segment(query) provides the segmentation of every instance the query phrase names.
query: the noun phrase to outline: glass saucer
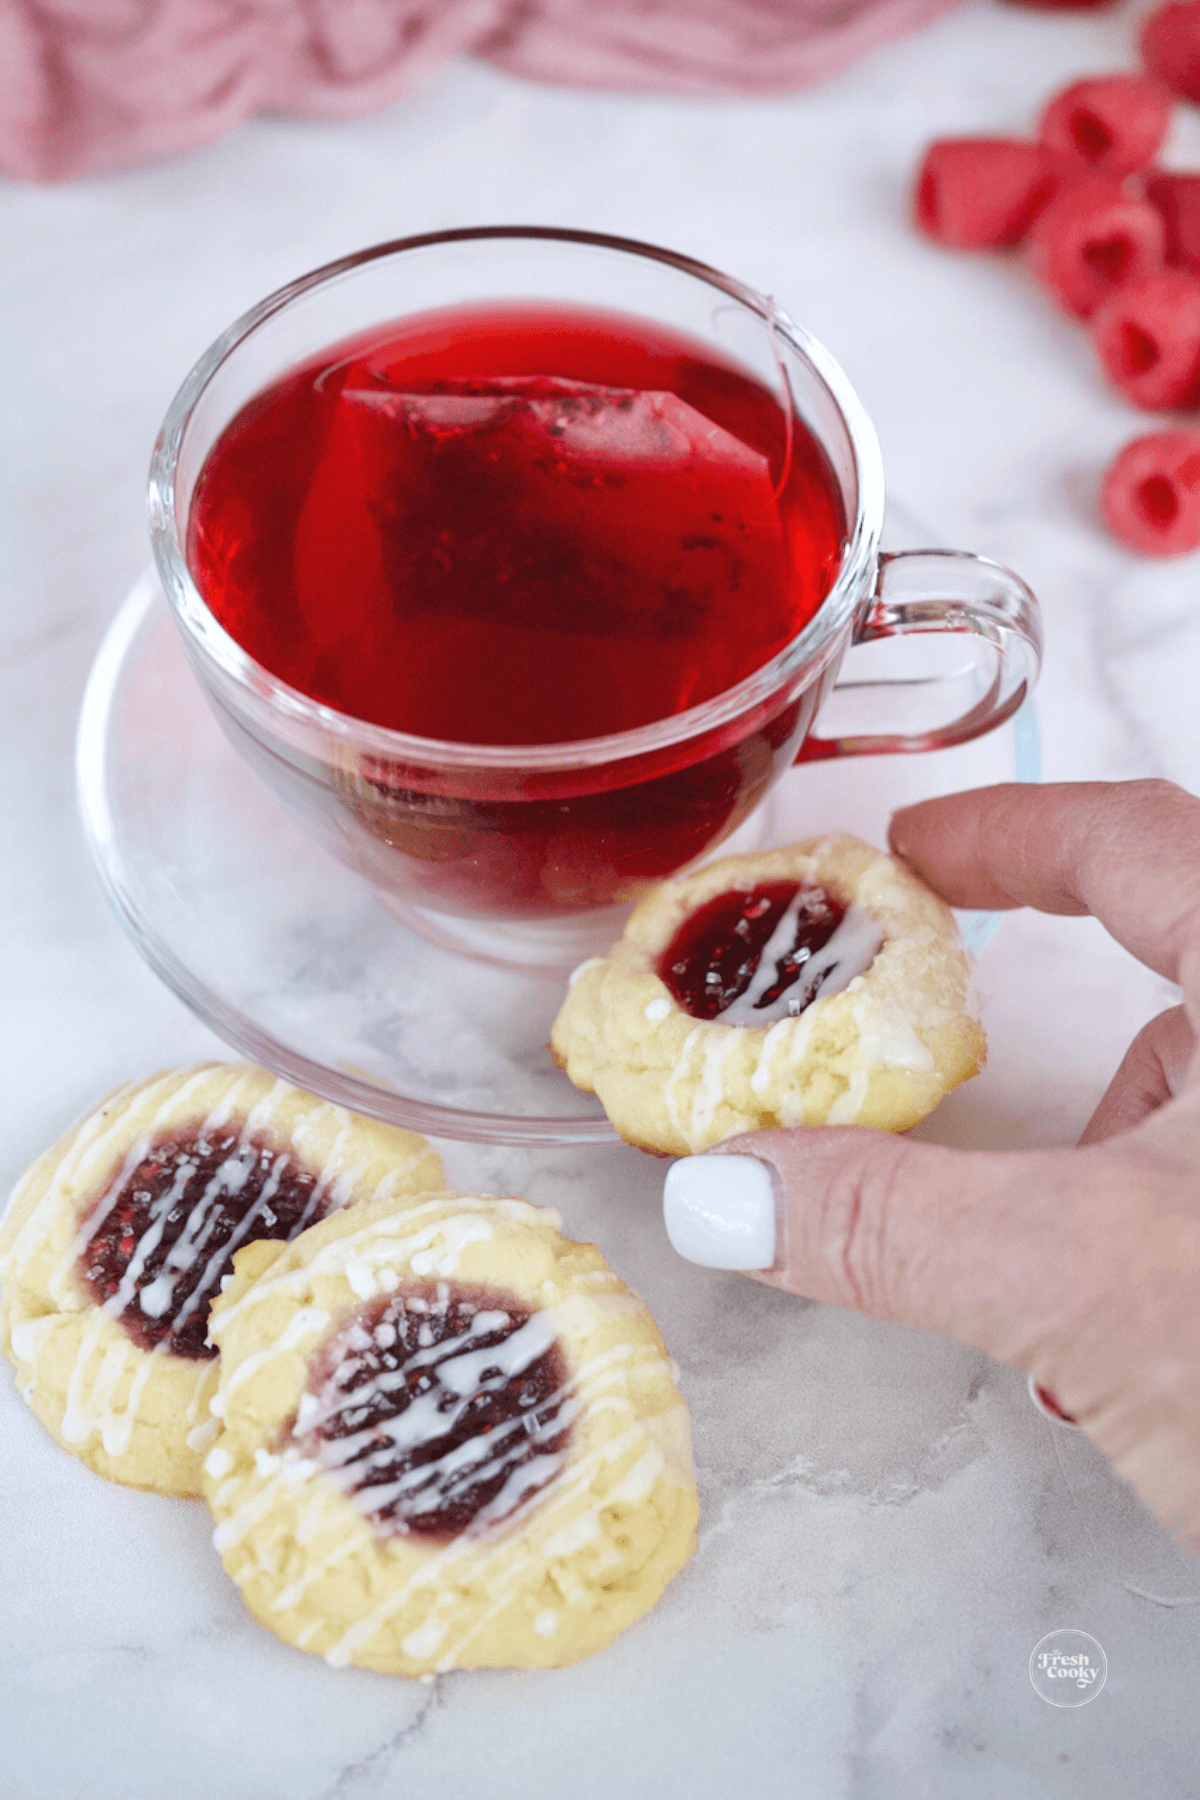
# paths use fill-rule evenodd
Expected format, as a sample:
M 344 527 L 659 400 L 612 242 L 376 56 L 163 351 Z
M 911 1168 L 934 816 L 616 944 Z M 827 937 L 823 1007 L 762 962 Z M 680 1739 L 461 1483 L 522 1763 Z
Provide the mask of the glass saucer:
M 79 724 L 77 773 L 84 829 L 108 896 L 139 951 L 171 989 L 236 1050 L 313 1093 L 399 1125 L 450 1139 L 544 1146 L 607 1143 L 616 1137 L 595 1100 L 576 1091 L 554 1065 L 547 1044 L 562 992 L 562 979 L 470 961 L 435 946 L 400 922 L 370 887 L 302 835 L 228 745 L 188 667 L 157 578 L 148 573 L 131 593 L 104 639 L 89 680 Z M 890 812 L 911 800 L 1002 780 L 1039 778 L 1036 720 L 1030 702 L 1013 722 L 975 743 L 934 753 L 809 764 L 786 775 L 757 813 L 716 855 L 844 828 L 882 845 Z M 965 914 L 961 917 L 969 947 L 977 952 L 996 924 L 996 914 Z M 857 679 L 853 652 L 842 673 Z M 854 689 L 833 703 L 853 705 Z

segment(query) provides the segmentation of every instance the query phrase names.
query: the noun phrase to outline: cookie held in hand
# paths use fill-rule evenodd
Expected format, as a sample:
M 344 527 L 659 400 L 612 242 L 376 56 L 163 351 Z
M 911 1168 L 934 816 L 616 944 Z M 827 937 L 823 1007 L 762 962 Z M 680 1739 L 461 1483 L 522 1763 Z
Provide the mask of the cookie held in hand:
M 442 1187 L 443 1173 L 438 1155 L 416 1134 L 372 1121 L 310 1096 L 256 1067 L 213 1064 L 157 1076 L 118 1090 L 33 1165 L 15 1191 L 0 1227 L 0 1347 L 16 1366 L 22 1394 L 58 1442 L 107 1478 L 176 1495 L 199 1494 L 203 1456 L 216 1431 L 207 1407 L 217 1381 L 216 1350 L 208 1339 L 209 1308 L 232 1272 L 236 1249 L 259 1239 L 290 1240 L 321 1217 L 357 1202 Z
M 329 1217 L 287 1247 L 259 1243 L 238 1254 L 236 1279 L 213 1308 L 212 1331 L 221 1352 L 221 1385 L 211 1404 L 224 1429 L 205 1461 L 206 1494 L 217 1522 L 214 1541 L 251 1611 L 278 1636 L 329 1661 L 413 1676 L 463 1668 L 558 1666 L 602 1648 L 651 1607 L 694 1549 L 697 1508 L 687 1415 L 654 1320 L 593 1247 L 562 1238 L 554 1215 L 519 1200 L 438 1194 L 408 1205 L 383 1202 Z
M 575 1086 L 595 1092 L 622 1138 L 662 1155 L 695 1153 L 743 1132 L 778 1126 L 856 1124 L 903 1132 L 925 1117 L 949 1090 L 978 1071 L 985 1057 L 984 1031 L 972 1013 L 969 962 L 950 910 L 900 862 L 847 835 L 841 834 L 756 854 L 726 858 L 655 888 L 639 905 L 614 949 L 577 970 L 553 1028 L 551 1049 Z

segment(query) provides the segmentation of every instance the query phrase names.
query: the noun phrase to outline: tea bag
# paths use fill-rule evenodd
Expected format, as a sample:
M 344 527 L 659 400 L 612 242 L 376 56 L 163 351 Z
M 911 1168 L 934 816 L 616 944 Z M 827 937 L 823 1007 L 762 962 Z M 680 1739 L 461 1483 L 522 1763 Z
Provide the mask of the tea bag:
M 299 518 L 295 544 L 296 593 L 307 630 L 335 631 L 322 650 L 364 695 L 365 716 L 437 720 L 435 735 L 494 742 L 557 741 L 639 724 L 694 703 L 681 643 L 696 640 L 696 681 L 712 693 L 725 684 L 711 660 L 729 640 L 729 605 L 738 607 L 739 651 L 752 655 L 760 617 L 769 614 L 775 633 L 788 580 L 785 538 L 769 458 L 671 392 L 596 385 L 547 375 L 461 378 L 395 388 L 361 363 L 348 369 Z
M 503 429 L 535 439 L 544 438 L 558 456 L 605 471 L 671 469 L 710 465 L 754 483 L 771 481 L 767 458 L 673 393 L 602 386 L 542 375 L 440 381 L 433 392 L 407 391 L 356 383 L 342 389 L 341 403 L 389 418 L 415 436 L 423 433 L 434 442 L 446 436 Z

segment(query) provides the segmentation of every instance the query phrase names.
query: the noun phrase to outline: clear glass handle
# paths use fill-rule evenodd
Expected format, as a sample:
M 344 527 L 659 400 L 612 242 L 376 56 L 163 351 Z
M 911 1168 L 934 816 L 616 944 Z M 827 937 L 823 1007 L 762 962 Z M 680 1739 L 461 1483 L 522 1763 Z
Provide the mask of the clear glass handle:
M 810 734 L 799 754 L 798 761 L 867 754 L 926 751 L 962 744 L 995 728 L 1015 714 L 1037 679 L 1043 653 L 1039 604 L 1026 584 L 1006 567 L 969 553 L 944 550 L 917 550 L 881 555 L 875 591 L 861 612 L 837 684 L 819 712 L 820 734 Z

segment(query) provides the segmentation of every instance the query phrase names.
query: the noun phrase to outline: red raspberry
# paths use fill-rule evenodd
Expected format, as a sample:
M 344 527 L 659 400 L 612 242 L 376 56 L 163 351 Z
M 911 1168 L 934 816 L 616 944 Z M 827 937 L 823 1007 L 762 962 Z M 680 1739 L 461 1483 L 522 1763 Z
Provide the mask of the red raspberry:
M 1150 14 L 1143 27 L 1140 42 L 1142 57 L 1148 72 L 1170 91 L 1192 101 L 1200 101 L 1200 0 L 1175 0 Z
M 1200 274 L 1200 175 L 1166 173 L 1155 175 L 1146 182 L 1146 197 L 1162 213 L 1166 230 L 1166 258 L 1169 264 L 1176 265 Z
M 934 241 L 957 249 L 992 248 L 1016 244 L 1023 239 L 1035 215 L 1051 196 L 1057 179 L 1045 154 L 1035 145 L 1003 138 L 944 139 L 930 145 L 918 175 L 914 197 L 917 222 Z
M 1157 556 L 1184 554 L 1200 547 L 1200 429 L 1179 429 L 1155 433 L 1135 440 L 1120 452 L 1103 478 L 1100 501 L 1102 515 L 1115 536 L 1129 547 Z
M 1092 326 L 1097 352 L 1111 380 L 1135 405 L 1153 411 L 1200 405 L 1200 278 L 1180 270 L 1164 270 L 1128 283 L 1098 310 Z
M 1163 263 L 1164 227 L 1161 214 L 1145 200 L 1126 193 L 1117 182 L 1096 174 L 1067 177 L 1035 220 L 1030 232 L 1031 262 L 1036 274 L 1054 293 L 1065 309 L 1078 317 L 1088 318 L 1112 292 L 1128 281 L 1158 269 Z
M 1100 172 L 1119 177 L 1144 168 L 1156 153 L 1169 128 L 1173 101 L 1155 82 L 1138 75 L 1122 75 L 1078 81 L 1051 100 L 1043 114 L 1040 127 L 1041 142 L 1049 152 L 1080 162 Z

